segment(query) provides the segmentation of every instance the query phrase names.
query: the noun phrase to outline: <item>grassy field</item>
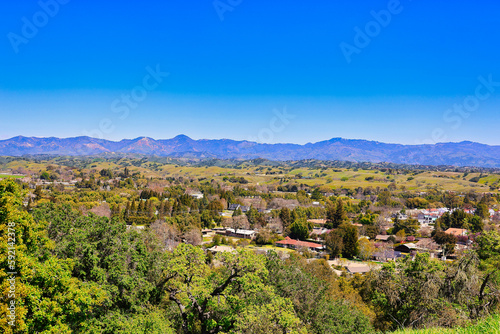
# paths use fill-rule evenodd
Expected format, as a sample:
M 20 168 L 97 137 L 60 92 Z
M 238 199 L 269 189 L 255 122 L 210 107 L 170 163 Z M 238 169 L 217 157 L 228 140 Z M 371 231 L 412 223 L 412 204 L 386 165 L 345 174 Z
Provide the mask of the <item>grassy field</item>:
M 390 183 L 395 183 L 399 189 L 424 192 L 430 188 L 463 192 L 473 191 L 478 192 L 497 192 L 500 187 L 500 173 L 466 173 L 451 171 L 410 171 L 403 173 L 391 173 L 375 169 L 338 168 L 305 167 L 283 166 L 266 166 L 243 164 L 237 167 L 203 166 L 182 166 L 174 162 L 169 163 L 152 161 L 145 159 L 135 159 L 127 158 L 108 160 L 99 158 L 78 162 L 77 166 L 85 171 L 108 169 L 115 171 L 122 171 L 126 166 L 132 173 L 138 172 L 149 178 L 179 177 L 222 181 L 223 177 L 244 177 L 252 185 L 269 185 L 304 184 L 311 186 L 319 186 L 324 190 L 330 189 L 347 188 L 354 189 L 359 187 L 386 188 Z M 14 160 L 0 165 L 0 169 L 9 170 L 16 170 L 20 168 L 33 173 L 41 173 L 50 165 L 54 167 L 68 164 L 63 158 L 56 158 L 51 160 L 41 161 Z
M 23 178 L 23 176 L 15 175 L 0 174 L 0 179 L 5 178 Z
M 452 329 L 435 329 L 413 330 L 405 330 L 394 332 L 394 334 L 449 334 L 453 333 L 462 334 L 474 334 L 478 333 L 483 334 L 500 334 L 500 315 L 496 315 L 491 317 L 476 324 L 466 328 Z

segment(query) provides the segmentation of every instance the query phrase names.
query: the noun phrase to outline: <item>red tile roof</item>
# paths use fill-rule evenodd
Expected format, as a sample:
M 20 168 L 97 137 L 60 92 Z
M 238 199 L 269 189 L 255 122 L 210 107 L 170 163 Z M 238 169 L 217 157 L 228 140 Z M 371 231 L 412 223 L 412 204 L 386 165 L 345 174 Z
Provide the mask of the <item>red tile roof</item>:
M 292 239 L 288 237 L 287 237 L 283 240 L 275 242 L 277 243 L 275 244 L 288 245 L 289 245 L 297 247 L 319 248 L 320 248 L 324 247 L 320 244 L 309 242 L 297 240 Z
M 465 235 L 467 234 L 467 230 L 465 229 L 454 228 L 450 228 L 445 231 L 444 232 L 448 234 L 451 234 L 456 236 L 460 236 Z

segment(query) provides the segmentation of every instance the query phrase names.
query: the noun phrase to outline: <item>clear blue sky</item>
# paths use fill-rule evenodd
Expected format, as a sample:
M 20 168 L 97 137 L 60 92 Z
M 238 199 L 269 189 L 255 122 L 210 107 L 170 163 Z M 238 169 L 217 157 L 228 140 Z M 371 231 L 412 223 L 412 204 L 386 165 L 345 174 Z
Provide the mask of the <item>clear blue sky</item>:
M 69 137 L 89 134 L 114 140 L 147 136 L 159 139 L 185 134 L 195 139 L 212 138 L 250 139 L 268 142 L 314 142 L 334 137 L 355 138 L 410 144 L 425 142 L 470 140 L 490 144 L 500 144 L 500 27 L 498 20 L 500 5 L 497 1 L 437 1 L 425 0 L 377 1 L 330 0 L 304 1 L 234 0 L 208 1 L 116 1 L 72 0 L 54 7 L 54 1 L 23 0 L 2 2 L 0 12 L 0 140 L 19 135 Z M 275 112 L 285 110 L 291 117 L 284 120 L 276 118 Z M 148 73 L 161 71 L 158 82 Z M 381 15 L 377 24 L 372 12 L 390 14 Z M 361 38 L 357 31 L 367 34 L 370 40 Z M 135 96 L 125 100 L 133 91 Z

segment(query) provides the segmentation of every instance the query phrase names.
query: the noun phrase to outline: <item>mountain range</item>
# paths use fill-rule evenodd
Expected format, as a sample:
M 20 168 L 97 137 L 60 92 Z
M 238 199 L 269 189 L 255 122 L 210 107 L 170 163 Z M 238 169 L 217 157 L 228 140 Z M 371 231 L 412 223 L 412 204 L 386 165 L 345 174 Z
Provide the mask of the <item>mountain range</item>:
M 19 136 L 0 141 L 0 156 L 16 156 L 46 154 L 55 155 L 71 155 L 75 156 L 92 155 L 107 153 L 123 153 L 192 158 L 245 159 L 261 158 L 280 161 L 312 159 L 327 160 L 341 160 L 357 162 L 387 162 L 403 164 L 469 166 L 500 168 L 500 146 L 493 146 L 467 141 L 456 143 L 439 143 L 430 145 L 414 145 L 392 144 L 363 140 L 337 138 L 303 145 L 295 144 L 266 144 L 247 141 L 238 141 L 226 139 L 214 140 L 194 140 L 183 134 L 170 139 L 158 140 L 146 137 L 141 137 L 134 139 L 125 139 L 118 142 L 88 137 L 58 138 L 53 137 L 47 138 L 27 137 Z

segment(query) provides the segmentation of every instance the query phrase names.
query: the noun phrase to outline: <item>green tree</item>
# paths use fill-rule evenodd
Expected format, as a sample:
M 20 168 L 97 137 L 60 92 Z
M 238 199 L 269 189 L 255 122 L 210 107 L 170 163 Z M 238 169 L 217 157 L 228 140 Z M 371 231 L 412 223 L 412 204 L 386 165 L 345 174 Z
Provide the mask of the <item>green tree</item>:
M 338 231 L 339 235 L 341 235 L 343 243 L 343 248 L 342 253 L 343 257 L 348 258 L 353 258 L 359 254 L 358 233 L 357 227 L 349 223 L 345 223 L 338 227 Z
M 309 237 L 310 231 L 310 225 L 307 221 L 306 219 L 299 219 L 294 221 L 289 227 L 290 231 L 290 236 L 292 239 L 296 239 L 305 240 Z
M 280 210 L 279 218 L 282 221 L 283 227 L 285 230 L 293 221 L 290 210 L 287 208 L 285 207 Z
M 367 226 L 365 232 L 368 237 L 373 240 L 374 238 L 375 240 L 376 236 L 380 234 L 380 228 L 376 226 Z
M 359 224 L 366 225 L 374 225 L 378 215 L 368 212 L 365 214 L 359 213 L 361 214 L 357 217 L 357 221 Z
M 169 298 L 177 307 L 181 322 L 182 331 L 186 333 L 214 333 L 234 331 L 241 332 L 298 333 L 302 332 L 301 322 L 294 314 L 292 304 L 287 300 L 282 298 L 275 294 L 274 289 L 265 284 L 268 274 L 263 257 L 245 249 L 241 249 L 234 253 L 227 252 L 218 254 L 217 259 L 221 265 L 215 268 L 210 267 L 207 263 L 205 253 L 199 248 L 185 244 L 180 244 L 169 257 L 168 264 L 163 276 L 165 280 L 164 288 L 168 293 Z M 258 324 L 261 318 L 263 324 Z
M 314 189 L 311 194 L 311 199 L 319 201 L 320 200 L 324 199 L 324 197 L 321 192 L 319 188 L 314 188 Z
M 82 322 L 95 316 L 95 309 L 106 304 L 109 296 L 98 284 L 90 283 L 86 285 L 71 275 L 75 262 L 69 259 L 65 260 L 57 258 L 51 254 L 54 244 L 47 237 L 45 222 L 35 222 L 31 215 L 22 210 L 22 203 L 23 195 L 16 184 L 11 181 L 0 181 L 0 283 L 2 306 L 0 310 L 0 328 L 3 333 L 35 333 L 39 332 L 68 333 L 81 329 Z M 11 326 L 8 322 L 6 303 L 10 304 L 14 301 L 16 308 L 16 318 L 12 320 L 15 326 Z M 15 280 L 15 295 L 13 299 L 9 294 L 11 284 Z M 8 255 L 15 254 L 10 259 Z M 14 271 L 18 274 L 8 274 Z
M 237 217 L 242 215 L 243 214 L 240 208 L 237 208 L 233 213 L 232 217 Z
M 200 219 L 203 225 L 203 227 L 208 228 L 212 228 L 214 224 L 213 223 L 214 217 L 213 219 L 212 211 L 207 210 L 203 210 L 200 216 Z
M 492 259 L 500 261 L 500 234 L 496 231 L 488 231 L 481 234 L 476 240 L 478 247 L 477 251 L 479 256 L 481 260 L 488 260 Z
M 350 298 L 356 299 L 355 292 L 346 297 L 339 289 L 336 281 L 331 274 L 331 269 L 327 262 L 323 260 L 307 263 L 303 257 L 295 253 L 284 261 L 274 252 L 267 253 L 268 283 L 275 288 L 278 295 L 292 302 L 294 310 L 297 315 L 307 327 L 308 333 L 320 334 L 329 333 L 349 334 L 354 333 L 373 333 L 373 329 L 370 324 L 369 319 Z M 265 329 L 259 333 L 266 333 Z
M 439 326 L 456 327 L 465 323 L 468 316 L 474 318 L 481 314 L 486 314 L 498 305 L 499 296 L 488 275 L 483 275 L 478 269 L 478 257 L 471 251 L 450 264 L 436 259 L 431 259 L 429 253 L 419 253 L 413 258 L 408 256 L 395 262 L 385 263 L 380 271 L 372 271 L 372 276 L 369 283 L 370 291 L 367 298 L 372 300 L 377 309 L 377 322 L 383 330 L 409 327 L 414 328 L 427 328 Z
M 400 231 L 404 231 L 407 236 L 411 235 L 415 236 L 418 231 L 420 227 L 418 220 L 409 218 L 410 219 L 403 220 L 396 218 L 394 220 L 394 225 L 392 233 L 396 234 Z
M 325 239 L 325 244 L 331 258 L 336 258 L 340 256 L 342 254 L 344 245 L 343 244 L 343 239 L 342 235 L 338 229 L 330 231 L 326 236 Z
M 359 257 L 363 260 L 369 260 L 375 252 L 375 248 L 373 244 L 367 239 L 365 238 L 361 238 L 358 243 L 359 253 Z
M 342 224 L 348 221 L 347 213 L 345 209 L 343 201 L 341 199 L 337 199 L 336 203 L 334 207 L 330 207 L 327 209 L 327 213 L 328 227 L 331 228 L 336 228 L 340 226 Z
M 224 209 L 223 204 L 218 200 L 212 200 L 214 201 L 210 202 L 207 208 L 209 210 L 213 212 L 215 213 L 213 214 L 218 214 L 218 213 L 223 211 Z
M 252 206 L 247 212 L 246 215 L 249 223 L 252 229 L 255 225 L 261 225 L 259 226 L 265 225 L 265 220 L 262 214 L 258 212 L 258 210 Z
M 379 205 L 384 206 L 390 206 L 392 203 L 392 195 L 390 191 L 386 190 L 384 190 L 378 195 L 377 199 L 379 203 Z
M 477 206 L 475 213 L 476 216 L 478 216 L 483 219 L 489 219 L 490 217 L 489 210 L 487 205 L 483 203 L 479 203 Z
M 451 234 L 440 231 L 436 232 L 433 238 L 436 243 L 443 246 L 443 247 L 445 254 L 453 254 L 455 249 L 455 246 L 458 240 L 457 237 Z
M 467 226 L 468 220 L 473 216 L 466 213 L 462 210 L 454 210 L 451 215 L 451 228 L 466 228 Z
M 468 223 L 468 226 L 471 232 L 475 233 L 479 233 L 483 231 L 484 227 L 484 223 L 483 219 L 479 216 L 472 216 Z
M 139 319 L 157 311 L 151 305 L 158 305 L 163 293 L 161 275 L 166 263 L 166 257 L 155 235 L 149 230 L 139 232 L 134 229 L 127 230 L 125 223 L 118 220 L 95 216 L 91 214 L 86 216 L 66 205 L 57 205 L 50 203 L 37 208 L 33 213 L 36 223 L 50 222 L 47 231 L 48 235 L 54 243 L 53 253 L 74 263 L 70 272 L 73 276 L 91 287 L 94 283 L 101 287 L 108 296 L 107 303 L 99 307 L 94 307 L 92 319 L 82 322 L 82 326 L 87 326 L 91 328 L 106 328 L 120 325 L 112 322 L 121 316 L 125 315 L 131 319 Z M 162 322 L 158 319 L 155 323 L 158 328 L 168 327 L 170 322 Z M 110 330 L 103 333 L 112 333 Z
M 113 171 L 112 173 L 111 169 L 102 169 L 100 172 L 100 174 L 101 176 L 109 179 L 109 178 L 113 178 Z

